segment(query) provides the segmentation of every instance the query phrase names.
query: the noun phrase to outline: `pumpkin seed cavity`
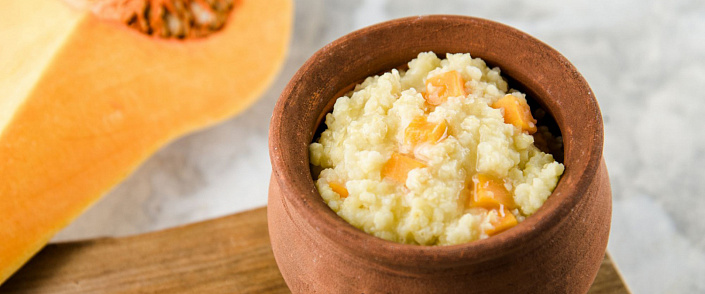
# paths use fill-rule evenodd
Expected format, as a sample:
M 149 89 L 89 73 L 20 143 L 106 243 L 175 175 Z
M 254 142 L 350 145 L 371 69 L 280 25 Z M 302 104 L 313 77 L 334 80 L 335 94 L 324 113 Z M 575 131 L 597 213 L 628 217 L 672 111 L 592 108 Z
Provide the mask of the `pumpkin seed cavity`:
M 238 0 L 107 0 L 94 6 L 94 12 L 100 16 L 115 19 L 138 31 L 151 36 L 170 39 L 171 38 L 179 39 L 198 38 L 205 37 L 223 28 L 226 23 L 231 12 Z

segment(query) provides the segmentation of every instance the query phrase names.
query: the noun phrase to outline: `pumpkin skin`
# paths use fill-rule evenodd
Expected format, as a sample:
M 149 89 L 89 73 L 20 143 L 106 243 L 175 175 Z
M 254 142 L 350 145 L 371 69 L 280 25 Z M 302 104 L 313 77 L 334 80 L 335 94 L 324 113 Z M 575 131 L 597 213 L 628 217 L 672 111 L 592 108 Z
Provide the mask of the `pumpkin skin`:
M 148 36 L 117 22 L 101 19 L 88 11 L 75 9 L 60 1 L 36 0 L 13 0 L 0 3 L 0 67 L 0 284 L 4 281 L 50 240 L 53 235 L 68 224 L 135 169 L 156 150 L 181 135 L 219 122 L 244 110 L 264 92 L 279 70 L 285 57 L 290 37 L 293 12 L 292 0 L 240 0 L 232 11 L 227 24 L 219 31 L 204 38 L 180 40 Z

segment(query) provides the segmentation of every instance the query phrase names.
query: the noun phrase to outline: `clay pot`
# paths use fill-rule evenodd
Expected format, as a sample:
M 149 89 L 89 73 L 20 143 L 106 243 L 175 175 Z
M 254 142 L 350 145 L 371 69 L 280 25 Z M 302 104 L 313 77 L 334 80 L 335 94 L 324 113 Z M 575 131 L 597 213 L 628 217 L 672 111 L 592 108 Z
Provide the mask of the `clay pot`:
M 611 195 L 608 175 L 602 158 L 603 128 L 600 110 L 590 87 L 573 65 L 556 51 L 540 41 L 513 28 L 487 20 L 458 16 L 425 16 L 394 20 L 355 31 L 322 48 L 303 65 L 283 91 L 274 111 L 270 127 L 269 144 L 273 173 L 270 184 L 268 213 L 269 229 L 274 255 L 284 279 L 293 293 L 586 293 L 593 282 L 605 253 L 611 217 Z M 566 170 L 552 195 L 536 213 L 512 229 L 487 239 L 454 246 L 423 246 L 399 244 L 374 237 L 350 225 L 331 210 L 319 196 L 310 173 L 308 147 L 323 115 L 329 111 L 337 92 L 368 76 L 405 64 L 423 51 L 442 53 L 469 53 L 501 68 L 502 74 L 540 103 L 556 120 L 563 134 Z

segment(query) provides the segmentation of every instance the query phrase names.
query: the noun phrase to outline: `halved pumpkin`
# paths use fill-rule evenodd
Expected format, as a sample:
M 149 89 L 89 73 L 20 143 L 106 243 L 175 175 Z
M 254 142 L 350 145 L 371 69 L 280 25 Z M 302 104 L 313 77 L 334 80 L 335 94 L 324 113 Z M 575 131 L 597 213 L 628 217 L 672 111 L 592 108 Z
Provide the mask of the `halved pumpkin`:
M 270 84 L 283 63 L 289 40 L 292 20 L 292 4 L 290 0 L 242 0 L 231 3 L 214 19 L 201 7 L 181 5 L 213 5 L 216 0 L 184 0 L 171 16 L 155 14 L 159 5 L 172 5 L 165 0 L 74 0 L 84 11 L 55 0 L 13 0 L 0 2 L 0 153 L 0 284 L 43 247 L 50 238 L 125 177 L 158 148 L 179 136 L 221 121 L 238 113 L 254 102 Z M 131 10 L 148 9 L 148 24 Z M 157 29 L 160 16 L 169 27 L 171 35 Z M 173 17 L 185 17 L 180 24 L 194 27 L 186 34 Z M 191 15 L 183 14 L 183 8 L 196 10 Z M 110 15 L 104 12 L 129 12 Z M 132 15 L 133 19 L 119 18 Z

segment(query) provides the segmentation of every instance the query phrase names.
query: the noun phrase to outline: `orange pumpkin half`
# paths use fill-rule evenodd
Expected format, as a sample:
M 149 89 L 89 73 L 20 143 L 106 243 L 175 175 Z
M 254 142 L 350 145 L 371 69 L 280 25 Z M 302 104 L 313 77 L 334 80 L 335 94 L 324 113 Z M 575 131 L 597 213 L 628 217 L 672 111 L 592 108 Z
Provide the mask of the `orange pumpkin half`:
M 283 63 L 289 41 L 293 14 L 291 0 L 236 0 L 72 0 L 73 7 L 57 0 L 13 0 L 0 2 L 0 146 L 0 284 L 4 281 L 33 255 L 41 249 L 55 233 L 67 225 L 102 195 L 123 179 L 158 148 L 179 136 L 226 119 L 245 109 L 261 95 L 273 79 Z

